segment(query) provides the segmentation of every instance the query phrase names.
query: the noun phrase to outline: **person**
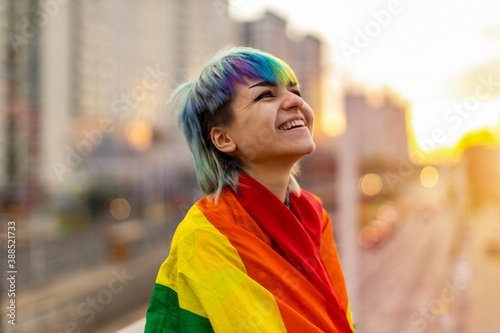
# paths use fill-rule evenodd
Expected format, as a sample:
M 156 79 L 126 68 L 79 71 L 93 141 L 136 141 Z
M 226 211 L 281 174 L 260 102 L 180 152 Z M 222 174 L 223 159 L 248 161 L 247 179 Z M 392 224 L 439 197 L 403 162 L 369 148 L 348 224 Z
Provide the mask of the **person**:
M 265 52 L 249 47 L 223 49 L 210 61 L 195 81 L 182 84 L 173 94 L 179 122 L 193 155 L 199 185 L 206 195 L 192 206 L 176 230 L 168 257 L 159 270 L 147 313 L 145 332 L 354 332 L 345 284 L 332 233 L 331 221 L 318 197 L 300 188 L 297 181 L 298 161 L 315 150 L 313 135 L 314 116 L 310 107 L 301 96 L 299 84 L 292 69 L 283 61 Z

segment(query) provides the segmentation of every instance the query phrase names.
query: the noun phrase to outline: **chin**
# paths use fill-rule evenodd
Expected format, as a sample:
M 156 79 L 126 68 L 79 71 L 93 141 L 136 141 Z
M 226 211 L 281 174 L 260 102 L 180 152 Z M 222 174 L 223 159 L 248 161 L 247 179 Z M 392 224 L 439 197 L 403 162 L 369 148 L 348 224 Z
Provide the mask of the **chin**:
M 295 149 L 296 153 L 302 157 L 306 155 L 308 155 L 314 152 L 316 148 L 316 147 L 315 143 L 311 140 L 311 142 L 306 144 L 300 145 Z
M 316 148 L 316 146 L 314 142 L 313 141 L 309 147 L 308 152 L 306 152 L 306 155 L 310 154 L 314 152 Z

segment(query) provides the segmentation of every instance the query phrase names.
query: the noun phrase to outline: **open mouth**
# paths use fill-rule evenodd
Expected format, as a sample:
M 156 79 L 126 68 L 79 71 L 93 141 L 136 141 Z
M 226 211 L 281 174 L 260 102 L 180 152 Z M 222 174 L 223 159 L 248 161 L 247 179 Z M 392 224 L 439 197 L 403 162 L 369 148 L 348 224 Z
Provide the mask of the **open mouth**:
M 305 122 L 302 120 L 294 120 L 296 121 L 288 122 L 280 126 L 278 129 L 282 131 L 286 131 L 291 130 L 297 128 L 305 127 Z

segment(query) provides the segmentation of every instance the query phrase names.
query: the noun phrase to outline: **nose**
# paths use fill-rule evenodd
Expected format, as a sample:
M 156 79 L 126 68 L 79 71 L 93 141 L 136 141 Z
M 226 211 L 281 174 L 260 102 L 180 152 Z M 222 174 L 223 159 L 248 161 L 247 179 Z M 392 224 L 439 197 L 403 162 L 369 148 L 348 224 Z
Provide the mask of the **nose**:
M 301 109 L 304 104 L 304 101 L 301 96 L 299 96 L 295 93 L 287 90 L 285 93 L 285 97 L 283 101 L 283 105 L 282 106 L 284 110 L 294 110 Z

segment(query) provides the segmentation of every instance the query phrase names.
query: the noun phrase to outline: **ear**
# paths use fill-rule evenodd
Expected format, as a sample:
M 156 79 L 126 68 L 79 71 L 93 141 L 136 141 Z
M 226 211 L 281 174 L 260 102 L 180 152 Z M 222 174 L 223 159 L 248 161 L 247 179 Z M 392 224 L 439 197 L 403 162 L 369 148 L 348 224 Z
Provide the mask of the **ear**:
M 211 139 L 216 148 L 223 152 L 228 153 L 230 153 L 236 150 L 237 146 L 233 139 L 220 127 L 214 127 L 211 129 L 210 136 L 211 134 Z

